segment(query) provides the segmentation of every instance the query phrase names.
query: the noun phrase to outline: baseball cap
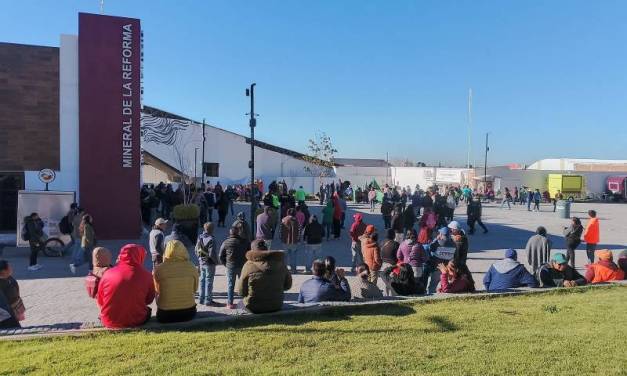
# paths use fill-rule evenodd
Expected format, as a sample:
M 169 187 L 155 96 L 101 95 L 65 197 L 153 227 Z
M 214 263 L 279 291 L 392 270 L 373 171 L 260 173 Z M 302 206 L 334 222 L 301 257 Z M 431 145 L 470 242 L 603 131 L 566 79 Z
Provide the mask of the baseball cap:
M 517 251 L 511 248 L 507 250 L 506 250 L 505 254 L 505 258 L 507 258 L 515 260 L 517 259 Z
M 567 259 L 563 253 L 556 253 L 551 257 L 551 261 L 558 264 L 565 264 L 569 261 Z
M 160 226 L 160 225 L 168 223 L 168 221 L 163 218 L 158 218 L 157 220 L 156 218 L 155 224 L 156 226 Z
M 452 221 L 448 224 L 448 228 L 452 230 L 459 230 L 460 228 L 459 222 L 455 221 Z

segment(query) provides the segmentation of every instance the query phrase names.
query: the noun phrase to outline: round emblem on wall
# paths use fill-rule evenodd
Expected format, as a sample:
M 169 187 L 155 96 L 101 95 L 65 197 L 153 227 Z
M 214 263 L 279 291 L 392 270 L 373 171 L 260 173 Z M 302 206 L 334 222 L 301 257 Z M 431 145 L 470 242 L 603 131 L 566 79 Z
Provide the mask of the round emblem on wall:
M 39 171 L 38 176 L 39 180 L 42 182 L 46 184 L 53 182 L 55 180 L 56 176 L 55 172 L 51 169 L 46 168 Z

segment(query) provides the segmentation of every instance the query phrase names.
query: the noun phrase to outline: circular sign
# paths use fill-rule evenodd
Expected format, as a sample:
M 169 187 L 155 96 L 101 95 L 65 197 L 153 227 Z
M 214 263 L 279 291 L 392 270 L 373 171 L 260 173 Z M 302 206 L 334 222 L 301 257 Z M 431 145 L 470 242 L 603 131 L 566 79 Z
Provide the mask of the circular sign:
M 56 176 L 55 172 L 51 169 L 45 169 L 39 170 L 38 176 L 39 180 L 44 183 L 46 184 L 50 183 L 54 181 Z

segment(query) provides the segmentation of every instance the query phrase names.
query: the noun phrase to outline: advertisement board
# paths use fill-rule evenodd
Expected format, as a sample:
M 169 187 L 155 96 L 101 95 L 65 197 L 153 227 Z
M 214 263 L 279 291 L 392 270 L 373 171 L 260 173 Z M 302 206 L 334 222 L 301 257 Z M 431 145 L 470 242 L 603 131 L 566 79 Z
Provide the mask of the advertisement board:
M 100 239 L 135 239 L 141 234 L 140 202 L 139 198 L 140 178 L 140 115 L 141 38 L 140 21 L 136 19 L 79 13 L 79 155 L 79 177 L 80 205 L 94 218 Z
M 18 191 L 17 232 L 17 247 L 29 247 L 28 242 L 21 239 L 21 230 L 23 227 L 25 217 L 33 213 L 38 213 L 44 224 L 44 232 L 48 238 L 54 237 L 60 239 L 67 245 L 71 240 L 69 236 L 61 234 L 58 225 L 62 218 L 68 213 L 70 206 L 74 201 L 74 192 L 40 191 Z

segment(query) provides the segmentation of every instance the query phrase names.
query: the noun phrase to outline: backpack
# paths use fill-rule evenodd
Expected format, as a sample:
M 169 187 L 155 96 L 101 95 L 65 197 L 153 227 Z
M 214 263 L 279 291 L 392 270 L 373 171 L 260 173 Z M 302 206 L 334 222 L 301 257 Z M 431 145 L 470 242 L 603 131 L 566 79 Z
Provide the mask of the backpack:
M 24 241 L 29 241 L 30 239 L 30 235 L 26 223 L 24 223 L 21 230 L 21 239 Z
M 68 216 L 67 215 L 63 217 L 59 223 L 59 229 L 62 234 L 68 235 L 72 233 L 73 227 L 69 220 Z

